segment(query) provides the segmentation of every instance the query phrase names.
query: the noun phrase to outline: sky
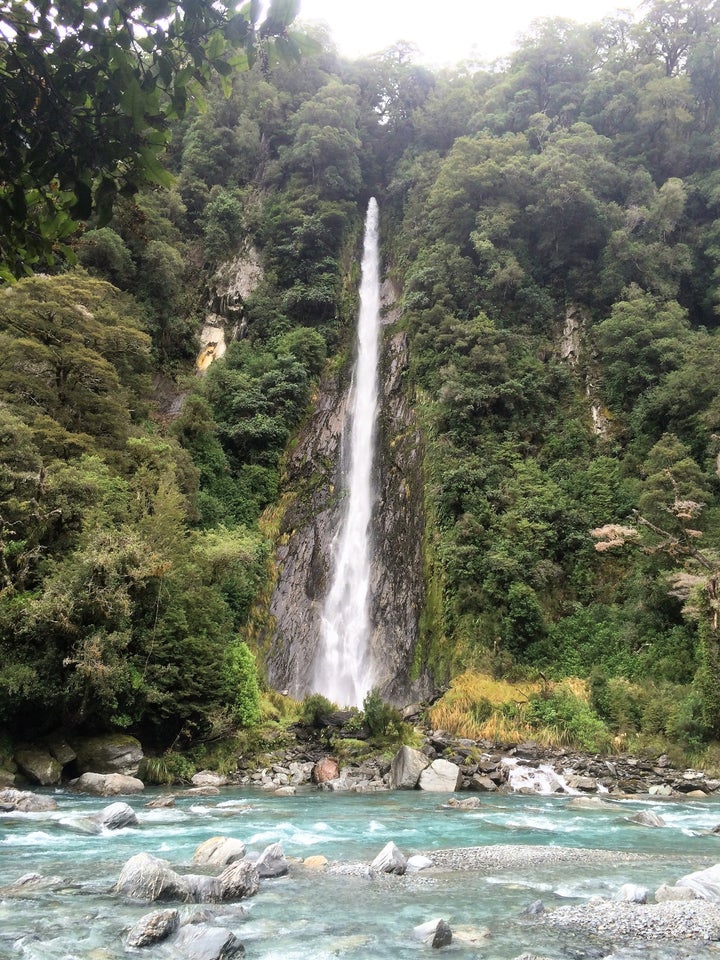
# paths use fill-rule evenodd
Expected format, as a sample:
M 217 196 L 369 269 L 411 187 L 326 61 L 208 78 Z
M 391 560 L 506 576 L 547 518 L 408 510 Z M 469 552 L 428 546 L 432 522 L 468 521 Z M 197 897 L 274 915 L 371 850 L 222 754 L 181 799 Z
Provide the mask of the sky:
M 623 7 L 637 16 L 638 0 L 516 0 L 301 0 L 301 20 L 325 22 L 329 27 L 331 36 L 340 53 L 351 59 L 376 53 L 401 40 L 413 43 L 420 53 L 415 59 L 433 67 L 452 66 L 467 59 L 489 62 L 508 55 L 516 46 L 518 36 L 526 31 L 533 20 L 546 17 L 561 17 L 585 23 L 599 20 Z

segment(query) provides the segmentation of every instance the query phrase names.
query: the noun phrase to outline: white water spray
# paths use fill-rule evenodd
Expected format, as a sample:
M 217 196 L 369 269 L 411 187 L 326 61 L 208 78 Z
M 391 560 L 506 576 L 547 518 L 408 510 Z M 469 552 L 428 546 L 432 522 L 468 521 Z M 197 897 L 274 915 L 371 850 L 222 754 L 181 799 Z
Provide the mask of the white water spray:
M 380 315 L 380 290 L 378 236 L 378 205 L 373 197 L 369 202 L 365 227 L 360 296 L 357 358 L 352 387 L 349 426 L 350 439 L 348 463 L 343 465 L 343 485 L 346 491 L 346 507 L 341 525 L 333 543 L 333 579 L 323 610 L 320 641 L 314 667 L 314 688 L 340 706 L 360 706 L 373 683 L 370 641 L 369 593 L 371 562 L 370 520 L 375 496 L 373 483 L 374 440 L 378 387 L 377 380 Z

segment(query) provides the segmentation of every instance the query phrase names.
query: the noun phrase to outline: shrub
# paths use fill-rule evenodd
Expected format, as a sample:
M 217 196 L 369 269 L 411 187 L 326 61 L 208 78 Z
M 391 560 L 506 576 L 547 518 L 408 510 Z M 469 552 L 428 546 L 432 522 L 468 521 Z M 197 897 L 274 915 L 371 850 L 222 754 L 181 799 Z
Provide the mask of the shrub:
M 526 721 L 534 727 L 548 727 L 555 733 L 559 740 L 572 744 L 582 749 L 595 752 L 605 749 L 610 741 L 609 730 L 586 701 L 578 697 L 565 687 L 561 687 L 549 694 L 542 693 L 531 696 L 526 711 Z
M 399 729 L 402 724 L 402 719 L 398 709 L 383 701 L 378 690 L 373 688 L 366 696 L 363 702 L 363 710 L 365 717 L 365 723 L 371 737 L 384 737 L 390 732 L 392 727 Z
M 256 666 L 254 657 L 245 643 L 241 642 L 230 647 L 228 658 L 228 679 L 233 699 L 234 712 L 236 721 L 243 727 L 252 726 L 258 723 L 260 718 L 260 696 Z
M 323 719 L 337 710 L 338 707 L 321 694 L 312 694 L 303 701 L 300 717 L 300 723 L 307 727 L 318 729 L 323 725 Z

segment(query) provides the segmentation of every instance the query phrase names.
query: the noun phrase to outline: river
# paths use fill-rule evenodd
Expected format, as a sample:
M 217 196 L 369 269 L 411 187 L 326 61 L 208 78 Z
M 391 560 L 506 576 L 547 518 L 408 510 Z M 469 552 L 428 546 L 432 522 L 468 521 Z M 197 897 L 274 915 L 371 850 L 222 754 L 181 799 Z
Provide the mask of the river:
M 416 960 L 431 949 L 412 938 L 413 926 L 441 916 L 473 942 L 456 940 L 441 952 L 451 957 L 509 960 L 527 952 L 564 960 L 597 957 L 656 960 L 720 958 L 719 944 L 615 943 L 555 929 L 522 912 L 539 899 L 547 909 L 596 897 L 615 898 L 622 883 L 635 882 L 653 889 L 720 859 L 720 837 L 707 833 L 720 822 L 720 801 L 709 799 L 678 800 L 630 799 L 596 810 L 575 809 L 569 796 L 484 795 L 477 811 L 443 809 L 443 795 L 411 791 L 371 794 L 333 794 L 302 787 L 295 796 L 282 797 L 255 789 L 228 788 L 212 798 L 178 794 L 174 808 L 147 808 L 157 789 L 128 799 L 140 821 L 138 827 L 92 835 L 82 831 L 82 819 L 112 802 L 56 791 L 59 808 L 49 813 L 0 815 L 0 885 L 10 884 L 28 871 L 65 879 L 46 891 L 7 898 L 0 889 L 0 957 L 33 960 L 128 960 L 123 938 L 129 926 L 154 907 L 125 901 L 112 892 L 122 866 L 129 857 L 142 850 L 168 860 L 178 872 L 189 872 L 193 851 L 203 840 L 219 835 L 238 837 L 254 852 L 280 840 L 288 859 L 323 854 L 333 864 L 368 864 L 390 839 L 407 855 L 447 848 L 511 844 L 521 853 L 530 845 L 628 851 L 641 855 L 630 862 L 586 854 L 578 862 L 528 865 L 526 857 L 511 866 L 462 873 L 433 870 L 401 877 L 309 870 L 293 860 L 287 877 L 262 881 L 259 894 L 238 904 L 180 906 L 184 918 L 203 911 L 243 940 L 249 960 L 318 960 L 324 958 Z M 160 960 L 180 957 L 170 942 L 130 953 Z M 640 810 L 656 811 L 667 826 L 653 829 L 628 820 Z

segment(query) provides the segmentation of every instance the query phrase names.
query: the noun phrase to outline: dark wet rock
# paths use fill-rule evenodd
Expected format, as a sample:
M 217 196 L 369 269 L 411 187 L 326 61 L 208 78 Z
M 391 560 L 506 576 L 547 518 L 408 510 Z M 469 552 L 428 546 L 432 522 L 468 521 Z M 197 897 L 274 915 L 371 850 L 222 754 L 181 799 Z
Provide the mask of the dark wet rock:
M 275 843 L 266 847 L 255 862 L 255 866 L 261 879 L 270 878 L 274 878 L 286 875 L 289 870 L 289 864 L 286 858 L 281 843 Z
M 136 777 L 143 754 L 141 744 L 136 738 L 121 734 L 114 734 L 73 741 L 73 746 L 77 754 L 75 762 L 78 773 L 120 774 L 131 777 Z
M 126 939 L 126 945 L 132 948 L 142 948 L 165 940 L 179 928 L 180 920 L 178 909 L 168 909 L 147 914 L 135 923 L 128 933 Z
M 448 923 L 443 918 L 438 922 L 432 941 L 431 946 L 436 949 L 439 949 L 450 945 L 452 941 L 452 932 Z
M 230 960 L 244 955 L 245 949 L 241 941 L 229 929 L 198 924 L 193 924 L 181 927 L 177 935 L 172 942 L 174 947 L 180 951 L 181 955 L 189 960 Z
M 231 863 L 244 858 L 246 853 L 246 847 L 242 840 L 223 836 L 216 836 L 205 841 L 196 848 L 192 859 L 194 863 L 204 866 L 225 867 Z
M 62 771 L 62 764 L 46 750 L 38 748 L 16 750 L 14 760 L 21 771 L 29 780 L 42 786 L 54 785 L 60 782 Z
M 0 812 L 44 812 L 58 809 L 58 805 L 55 799 L 51 797 L 38 795 L 27 791 L 22 791 L 12 788 L 0 789 Z
M 134 777 L 117 773 L 106 774 L 91 772 L 86 772 L 68 784 L 69 788 L 75 791 L 99 796 L 128 795 L 140 793 L 145 789 L 142 781 Z
M 375 858 L 370 865 L 371 869 L 383 873 L 387 873 L 401 875 L 405 874 L 407 867 L 407 861 L 405 857 L 401 852 L 394 842 L 390 841 L 380 852 Z
M 468 789 L 479 792 L 493 792 L 497 791 L 498 787 L 497 783 L 489 777 L 476 773 L 470 779 L 468 785 Z
M 73 748 L 61 734 L 54 734 L 45 738 L 44 743 L 50 753 L 63 767 L 75 760 L 77 755 Z

